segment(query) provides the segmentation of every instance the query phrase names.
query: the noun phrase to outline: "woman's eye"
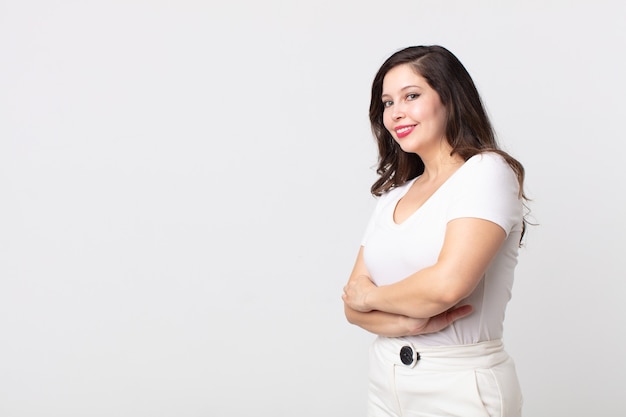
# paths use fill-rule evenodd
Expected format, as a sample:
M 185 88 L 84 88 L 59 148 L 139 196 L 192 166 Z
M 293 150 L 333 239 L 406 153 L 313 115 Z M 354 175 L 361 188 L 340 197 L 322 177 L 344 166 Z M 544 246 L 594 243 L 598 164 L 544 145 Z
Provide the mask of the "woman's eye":
M 419 96 L 419 94 L 413 93 L 406 95 L 407 100 L 413 100 L 418 98 Z
M 393 104 L 393 102 L 391 101 L 383 101 L 383 107 L 386 108 L 391 107 Z

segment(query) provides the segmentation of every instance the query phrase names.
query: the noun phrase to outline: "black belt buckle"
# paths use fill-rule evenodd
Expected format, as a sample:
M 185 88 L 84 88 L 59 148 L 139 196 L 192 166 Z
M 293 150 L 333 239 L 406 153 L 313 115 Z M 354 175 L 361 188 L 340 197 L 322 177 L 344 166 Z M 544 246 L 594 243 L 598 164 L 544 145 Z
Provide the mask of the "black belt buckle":
M 419 353 L 415 351 L 409 346 L 403 346 L 400 351 L 400 358 L 403 364 L 407 365 L 411 365 L 414 361 L 417 362 L 420 358 L 420 357 Z

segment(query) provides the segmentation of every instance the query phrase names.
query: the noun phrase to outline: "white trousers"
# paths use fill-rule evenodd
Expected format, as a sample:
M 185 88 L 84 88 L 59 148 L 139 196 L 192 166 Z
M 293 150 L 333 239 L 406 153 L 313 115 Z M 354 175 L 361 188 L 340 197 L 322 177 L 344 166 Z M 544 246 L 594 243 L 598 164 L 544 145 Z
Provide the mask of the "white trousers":
M 471 345 L 432 347 L 426 346 L 415 346 L 403 338 L 392 338 L 378 337 L 372 344 L 370 350 L 370 373 L 367 413 L 367 417 L 521 417 L 522 397 L 514 362 L 504 350 L 501 340 L 483 342 Z M 403 363 L 400 354 L 402 349 L 405 362 L 413 361 L 409 364 Z

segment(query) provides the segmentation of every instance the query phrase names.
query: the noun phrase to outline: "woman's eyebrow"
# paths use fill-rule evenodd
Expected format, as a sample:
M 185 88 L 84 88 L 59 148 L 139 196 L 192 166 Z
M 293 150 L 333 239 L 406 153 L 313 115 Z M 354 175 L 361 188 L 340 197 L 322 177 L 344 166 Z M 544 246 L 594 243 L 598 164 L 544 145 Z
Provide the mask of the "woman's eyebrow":
M 404 91 L 408 89 L 415 88 L 423 88 L 417 85 L 409 85 L 407 86 L 403 87 L 399 90 L 402 91 Z M 391 94 L 382 92 L 384 93 L 380 97 L 391 96 Z

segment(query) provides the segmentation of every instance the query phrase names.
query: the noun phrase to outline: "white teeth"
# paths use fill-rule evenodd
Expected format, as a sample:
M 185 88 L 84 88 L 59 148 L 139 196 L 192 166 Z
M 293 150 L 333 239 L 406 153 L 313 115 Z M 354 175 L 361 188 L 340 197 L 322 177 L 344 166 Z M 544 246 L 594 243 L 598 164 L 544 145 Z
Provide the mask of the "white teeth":
M 404 127 L 402 128 L 397 130 L 397 133 L 403 133 L 410 130 L 411 128 L 412 130 L 412 126 L 408 126 L 410 127 Z

